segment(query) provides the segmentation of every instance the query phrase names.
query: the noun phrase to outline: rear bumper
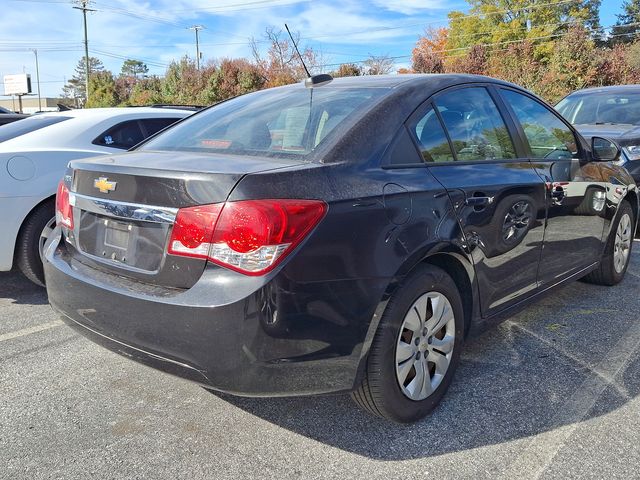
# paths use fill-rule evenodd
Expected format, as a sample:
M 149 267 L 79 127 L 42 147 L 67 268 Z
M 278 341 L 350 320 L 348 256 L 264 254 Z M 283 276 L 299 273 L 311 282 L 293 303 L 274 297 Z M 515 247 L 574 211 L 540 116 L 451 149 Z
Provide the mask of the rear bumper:
M 262 279 L 225 271 L 226 281 L 221 283 L 220 268 L 207 267 L 200 281 L 189 290 L 169 291 L 128 280 L 88 267 L 74 259 L 59 242 L 59 235 L 54 234 L 46 249 L 45 273 L 50 304 L 67 323 L 94 341 L 111 350 L 158 369 L 199 383 L 214 389 L 239 395 L 256 396 L 301 395 L 348 391 L 354 388 L 358 370 L 371 338 L 371 321 L 387 282 L 380 280 L 351 280 L 293 285 L 282 273 Z

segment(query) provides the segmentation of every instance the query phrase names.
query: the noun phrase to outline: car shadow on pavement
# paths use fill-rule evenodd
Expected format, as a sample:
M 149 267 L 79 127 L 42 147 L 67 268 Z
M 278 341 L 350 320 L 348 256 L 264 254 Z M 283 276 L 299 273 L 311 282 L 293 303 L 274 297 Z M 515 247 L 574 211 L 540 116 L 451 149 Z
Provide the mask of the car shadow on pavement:
M 440 406 L 427 419 L 412 425 L 399 425 L 372 416 L 358 409 L 347 395 L 285 398 L 243 398 L 217 393 L 220 398 L 266 421 L 331 446 L 378 460 L 397 460 L 432 456 L 525 438 L 569 424 L 573 424 L 614 411 L 640 393 L 640 322 L 636 314 L 640 281 L 640 272 L 629 274 L 622 284 L 614 288 L 600 287 L 579 282 L 560 289 L 501 325 L 467 342 L 456 378 Z
M 47 294 L 45 288 L 36 285 L 30 281 L 19 272 L 15 270 L 10 272 L 0 272 L 0 299 L 11 299 L 12 303 L 19 304 L 43 305 L 48 303 Z

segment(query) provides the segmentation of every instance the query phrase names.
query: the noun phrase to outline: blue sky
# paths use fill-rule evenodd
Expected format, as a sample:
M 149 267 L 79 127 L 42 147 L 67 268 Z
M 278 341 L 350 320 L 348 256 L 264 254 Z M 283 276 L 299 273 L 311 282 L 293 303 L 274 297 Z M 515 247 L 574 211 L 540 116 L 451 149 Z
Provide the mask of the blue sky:
M 205 26 L 200 35 L 201 50 L 205 60 L 224 57 L 248 57 L 252 54 L 247 40 L 252 37 L 261 40 L 266 27 L 271 25 L 282 29 L 285 22 L 302 36 L 301 44 L 310 46 L 322 55 L 323 63 L 328 64 L 362 60 L 371 55 L 408 56 L 397 60 L 396 68 L 407 66 L 412 48 L 425 27 L 446 25 L 446 14 L 452 10 L 465 10 L 469 5 L 463 0 L 372 0 L 368 2 L 349 0 L 228 0 L 213 1 L 192 0 L 95 0 L 90 7 L 97 11 L 88 14 L 90 55 L 100 58 L 108 69 L 119 73 L 124 57 L 144 60 L 149 65 L 150 73 L 163 74 L 169 62 L 186 54 L 195 57 L 195 33 L 187 28 L 196 24 Z M 32 49 L 38 49 L 42 96 L 58 96 L 66 79 L 72 76 L 75 65 L 83 53 L 82 13 L 72 8 L 72 0 L 0 0 L 1 11 L 0 48 L 0 80 L 3 75 L 24 72 L 31 73 L 35 91 L 35 64 Z M 602 0 L 601 21 L 604 26 L 613 25 L 622 6 L 622 0 Z

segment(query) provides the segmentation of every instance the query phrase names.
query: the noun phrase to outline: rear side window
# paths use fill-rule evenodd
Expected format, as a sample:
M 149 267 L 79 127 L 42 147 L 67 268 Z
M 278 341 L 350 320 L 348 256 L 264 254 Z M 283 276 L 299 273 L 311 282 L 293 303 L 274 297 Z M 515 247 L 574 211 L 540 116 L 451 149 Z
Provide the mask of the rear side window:
M 577 141 L 572 131 L 552 112 L 545 106 L 529 97 L 512 90 L 501 89 L 501 93 L 506 103 L 510 105 L 523 129 L 533 157 L 543 159 L 547 158 L 552 159 L 572 158 L 577 152 Z
M 128 149 L 141 142 L 145 137 L 142 131 L 138 120 L 129 120 L 118 124 L 101 133 L 92 143 L 103 146 L 121 149 Z
M 434 109 L 430 106 L 412 129 L 415 134 L 424 162 L 446 162 L 454 160 L 448 139 L 440 121 Z
M 457 161 L 483 161 L 515 158 L 515 148 L 505 123 L 496 105 L 486 89 L 482 87 L 470 87 L 446 92 L 436 97 L 435 104 L 439 111 L 454 148 Z
M 50 116 L 41 116 L 36 115 L 8 124 L 4 125 L 0 127 L 0 143 L 11 139 L 40 129 L 52 125 L 65 121 L 72 117 Z

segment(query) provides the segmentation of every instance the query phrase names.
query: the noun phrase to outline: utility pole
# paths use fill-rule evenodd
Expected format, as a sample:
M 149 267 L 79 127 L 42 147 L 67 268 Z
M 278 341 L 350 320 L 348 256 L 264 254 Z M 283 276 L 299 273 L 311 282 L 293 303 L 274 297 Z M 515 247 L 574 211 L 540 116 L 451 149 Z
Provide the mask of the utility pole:
M 37 49 L 33 49 L 34 55 L 35 53 L 36 76 L 37 81 L 38 99 L 39 111 L 42 111 L 41 101 L 40 84 L 39 69 L 38 56 Z
M 87 24 L 87 20 L 86 15 L 87 11 L 97 11 L 88 7 L 90 0 L 77 0 L 80 6 L 73 6 L 74 9 L 82 10 L 83 14 L 84 34 L 85 58 L 85 87 L 86 91 L 85 98 L 85 105 L 89 98 L 89 83 L 90 67 L 88 45 Z
M 195 32 L 196 46 L 196 60 L 197 68 L 199 71 L 200 67 L 200 60 L 199 39 L 199 30 L 201 30 L 205 28 L 204 26 L 200 25 L 195 25 L 191 27 L 189 27 L 190 30 L 194 30 Z

